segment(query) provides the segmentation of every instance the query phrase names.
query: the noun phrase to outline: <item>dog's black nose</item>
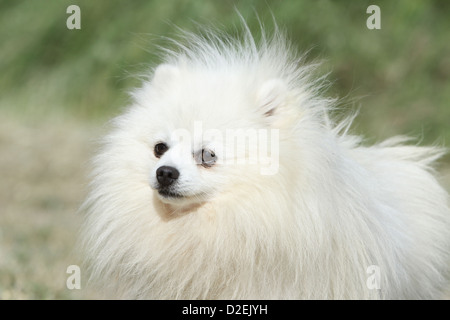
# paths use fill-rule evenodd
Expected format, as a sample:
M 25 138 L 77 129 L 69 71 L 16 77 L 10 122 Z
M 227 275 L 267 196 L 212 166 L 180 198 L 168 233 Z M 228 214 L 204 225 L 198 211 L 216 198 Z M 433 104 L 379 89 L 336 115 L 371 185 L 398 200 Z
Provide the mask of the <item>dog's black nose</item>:
M 156 170 L 156 174 L 157 180 L 159 183 L 161 187 L 166 187 L 172 184 L 179 176 L 179 172 L 176 168 L 168 166 L 161 166 Z

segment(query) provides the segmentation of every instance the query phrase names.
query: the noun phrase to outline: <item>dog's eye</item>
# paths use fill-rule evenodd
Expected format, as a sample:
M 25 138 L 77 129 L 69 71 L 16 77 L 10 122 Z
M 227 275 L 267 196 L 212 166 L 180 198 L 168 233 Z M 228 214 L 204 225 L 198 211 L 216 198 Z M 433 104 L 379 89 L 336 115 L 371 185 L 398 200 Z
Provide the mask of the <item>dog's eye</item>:
M 217 158 L 214 152 L 210 150 L 206 149 L 203 149 L 202 152 L 202 165 L 205 167 L 211 167 L 216 162 Z
M 168 149 L 168 146 L 164 143 L 159 143 L 155 145 L 154 149 L 154 153 L 157 158 L 161 157 Z

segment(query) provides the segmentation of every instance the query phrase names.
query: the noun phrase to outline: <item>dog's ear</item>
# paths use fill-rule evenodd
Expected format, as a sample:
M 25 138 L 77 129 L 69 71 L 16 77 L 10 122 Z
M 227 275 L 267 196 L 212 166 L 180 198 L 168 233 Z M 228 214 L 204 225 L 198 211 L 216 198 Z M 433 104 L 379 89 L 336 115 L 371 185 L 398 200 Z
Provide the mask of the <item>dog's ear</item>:
M 164 84 L 178 76 L 179 72 L 179 70 L 176 66 L 168 64 L 165 63 L 158 66 L 154 72 L 152 83 L 158 85 L 164 85 Z
M 257 103 L 258 107 L 261 111 L 266 117 L 271 117 L 276 115 L 278 110 L 285 105 L 287 97 L 287 87 L 285 83 L 280 79 L 270 79 L 263 83 L 259 89 L 257 93 Z

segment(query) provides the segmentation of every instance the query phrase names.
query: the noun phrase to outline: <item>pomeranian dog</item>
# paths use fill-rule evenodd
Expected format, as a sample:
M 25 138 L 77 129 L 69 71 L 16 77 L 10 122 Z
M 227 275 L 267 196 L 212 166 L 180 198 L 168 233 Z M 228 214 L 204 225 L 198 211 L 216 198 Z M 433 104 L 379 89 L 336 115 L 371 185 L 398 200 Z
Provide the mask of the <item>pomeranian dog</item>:
M 323 97 L 323 78 L 314 79 L 312 65 L 308 65 L 292 49 L 283 32 L 276 28 L 271 36 L 264 32 L 258 41 L 245 26 L 241 37 L 236 37 L 215 31 L 203 31 L 198 35 L 187 33 L 174 42 L 175 49 L 166 49 L 163 62 L 148 74 L 141 87 L 131 92 L 132 101 L 126 111 L 112 121 L 112 128 L 94 159 L 90 192 L 84 204 L 86 215 L 82 235 L 90 275 L 120 298 L 159 299 L 439 299 L 447 283 L 450 253 L 450 213 L 447 194 L 434 177 L 432 163 L 444 153 L 441 148 L 406 145 L 407 138 L 396 137 L 372 146 L 363 146 L 360 138 L 347 133 L 353 116 L 344 121 L 332 121 L 330 115 L 336 101 Z

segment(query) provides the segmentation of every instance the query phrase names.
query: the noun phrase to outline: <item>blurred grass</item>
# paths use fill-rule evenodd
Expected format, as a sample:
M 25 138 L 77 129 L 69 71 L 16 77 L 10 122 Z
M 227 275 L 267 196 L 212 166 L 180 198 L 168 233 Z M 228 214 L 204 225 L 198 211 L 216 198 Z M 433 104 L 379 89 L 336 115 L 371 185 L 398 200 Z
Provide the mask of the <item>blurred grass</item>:
M 284 27 L 300 51 L 311 50 L 310 57 L 324 59 L 323 72 L 331 72 L 330 79 L 335 83 L 329 94 L 350 97 L 356 102 L 349 107 L 360 107 L 361 115 L 357 122 L 369 136 L 379 139 L 398 133 L 423 136 L 424 142 L 449 141 L 450 97 L 450 43 L 449 39 L 450 21 L 450 2 L 444 1 L 401 0 L 397 1 L 375 1 L 381 8 L 382 30 L 370 30 L 366 28 L 366 9 L 372 1 L 140 1 L 68 1 L 0 1 L 0 39 L 3 47 L 0 53 L 0 108 L 27 116 L 37 117 L 52 113 L 66 114 L 86 120 L 107 118 L 116 113 L 127 101 L 126 91 L 139 82 L 131 75 L 139 73 L 147 66 L 158 62 L 154 46 L 161 43 L 161 36 L 172 36 L 175 30 L 172 24 L 194 31 L 196 22 L 220 25 L 229 30 L 239 22 L 234 10 L 234 5 L 249 22 L 252 30 L 258 30 L 255 12 L 270 26 L 271 20 L 270 9 L 280 25 Z M 81 8 L 82 30 L 67 30 L 66 25 L 66 7 L 75 3 Z
M 258 33 L 257 12 L 263 24 L 272 25 L 272 14 L 301 52 L 309 51 L 310 59 L 322 59 L 321 72 L 329 72 L 333 85 L 328 91 L 328 95 L 344 97 L 340 113 L 359 108 L 360 116 L 355 120 L 354 131 L 367 137 L 369 143 L 397 134 L 405 134 L 419 137 L 422 144 L 436 143 L 450 147 L 450 1 L 417 0 L 343 1 L 320 0 L 314 1 L 259 1 L 203 0 L 162 1 L 16 0 L 0 0 L 0 172 L 2 177 L 0 200 L 0 298 L 60 299 L 95 296 L 95 293 L 76 293 L 65 289 L 66 266 L 74 263 L 71 252 L 80 218 L 75 213 L 83 197 L 85 188 L 85 164 L 90 154 L 89 141 L 97 136 L 102 123 L 119 112 L 127 102 L 127 91 L 140 83 L 132 76 L 159 62 L 155 47 L 163 43 L 162 37 L 175 35 L 175 25 L 195 32 L 197 23 L 216 25 L 232 32 L 239 23 L 234 7 L 246 18 L 252 30 Z M 367 30 L 366 25 L 366 7 L 376 3 L 381 9 L 381 30 Z M 81 8 L 81 30 L 67 30 L 66 25 L 66 8 L 73 3 Z M 445 174 L 442 180 L 450 187 L 449 155 L 442 160 Z

